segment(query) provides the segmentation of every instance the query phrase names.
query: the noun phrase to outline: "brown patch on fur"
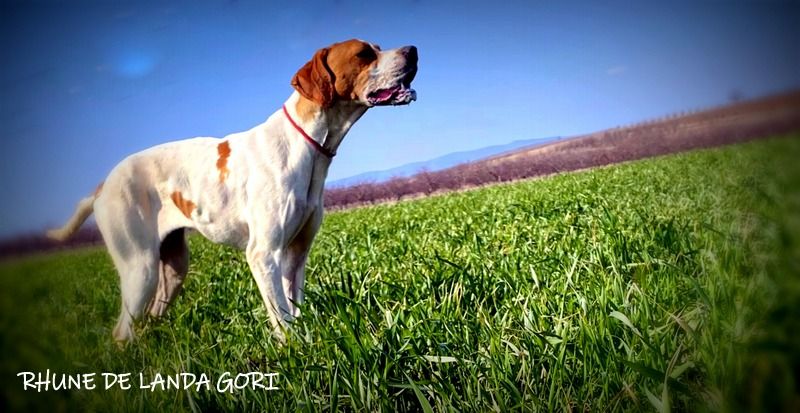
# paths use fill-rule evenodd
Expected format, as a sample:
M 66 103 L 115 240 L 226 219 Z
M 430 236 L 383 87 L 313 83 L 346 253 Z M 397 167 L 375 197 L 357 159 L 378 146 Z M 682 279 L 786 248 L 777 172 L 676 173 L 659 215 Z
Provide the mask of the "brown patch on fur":
M 325 108 L 330 106 L 338 97 L 347 100 L 357 100 L 361 92 L 369 79 L 369 70 L 377 64 L 377 49 L 370 44 L 362 41 L 354 39 L 334 44 L 328 48 L 324 48 L 317 51 L 312 59 L 303 66 L 295 75 L 291 83 L 294 88 L 307 99 Z
M 93 191 L 93 196 L 96 197 L 101 193 L 104 183 L 105 182 L 101 182 L 96 188 L 94 192 Z
M 230 146 L 228 141 L 224 141 L 217 146 L 218 152 L 219 157 L 217 161 L 216 166 L 219 171 L 219 179 L 220 183 L 224 182 L 229 174 L 229 170 L 227 167 L 227 161 L 229 156 L 231 152 Z
M 301 95 L 323 107 L 328 107 L 332 105 L 335 98 L 333 86 L 334 79 L 332 74 L 326 63 L 330 48 L 324 48 L 317 51 L 310 61 L 305 64 L 295 75 L 290 83 Z
M 296 105 L 295 109 L 298 117 L 304 122 L 310 122 L 314 119 L 316 114 L 320 107 L 315 103 L 301 95 Z
M 328 66 L 335 76 L 334 90 L 337 96 L 346 100 L 358 100 L 361 93 L 369 80 L 369 73 L 372 68 L 377 65 L 377 55 L 379 51 L 371 44 L 355 39 L 331 45 L 327 61 Z
M 176 206 L 187 218 L 191 218 L 191 214 L 196 207 L 196 205 L 191 201 L 184 198 L 180 192 L 176 191 L 171 194 L 171 198 Z

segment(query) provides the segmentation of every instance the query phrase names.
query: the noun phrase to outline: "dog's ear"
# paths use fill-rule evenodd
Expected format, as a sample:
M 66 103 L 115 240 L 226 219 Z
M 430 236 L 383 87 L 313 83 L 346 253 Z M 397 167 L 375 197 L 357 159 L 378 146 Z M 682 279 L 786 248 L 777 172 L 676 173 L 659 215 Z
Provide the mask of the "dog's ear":
M 317 51 L 311 60 L 304 65 L 295 75 L 290 84 L 304 97 L 319 104 L 323 107 L 328 107 L 334 102 L 334 81 L 333 76 L 327 65 L 328 48 L 324 48 Z

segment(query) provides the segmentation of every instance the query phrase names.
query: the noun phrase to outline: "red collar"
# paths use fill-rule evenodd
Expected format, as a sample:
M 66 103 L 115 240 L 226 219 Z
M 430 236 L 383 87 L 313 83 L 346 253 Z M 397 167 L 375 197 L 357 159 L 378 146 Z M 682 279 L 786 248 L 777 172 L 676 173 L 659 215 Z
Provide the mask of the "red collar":
M 319 143 L 313 139 L 295 122 L 289 114 L 285 105 L 283 105 L 283 111 L 285 115 L 294 128 L 302 135 L 304 139 L 310 143 L 314 148 L 322 154 L 329 158 L 333 158 L 336 154 L 334 153 L 324 147 Z

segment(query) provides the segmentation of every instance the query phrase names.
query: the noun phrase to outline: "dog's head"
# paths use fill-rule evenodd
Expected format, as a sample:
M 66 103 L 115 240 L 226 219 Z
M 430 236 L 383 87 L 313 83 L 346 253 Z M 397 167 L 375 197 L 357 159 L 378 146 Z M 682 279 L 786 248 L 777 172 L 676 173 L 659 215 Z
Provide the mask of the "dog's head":
M 310 61 L 303 66 L 293 77 L 291 84 L 302 96 L 324 107 L 329 107 L 338 101 L 354 102 L 368 107 L 390 105 L 405 105 L 416 99 L 416 92 L 409 87 L 417 72 L 418 54 L 415 46 L 407 46 L 386 51 L 381 51 L 380 47 L 360 40 L 353 39 L 335 44 L 317 51 Z

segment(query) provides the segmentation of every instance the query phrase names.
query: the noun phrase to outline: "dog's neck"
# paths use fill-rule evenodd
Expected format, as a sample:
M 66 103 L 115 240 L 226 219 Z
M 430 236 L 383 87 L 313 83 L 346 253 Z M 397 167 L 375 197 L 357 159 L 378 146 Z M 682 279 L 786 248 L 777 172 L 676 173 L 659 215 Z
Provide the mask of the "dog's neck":
M 331 106 L 326 108 L 304 97 L 295 91 L 285 103 L 286 108 L 293 121 L 308 135 L 315 141 L 324 147 L 329 153 L 336 153 L 344 137 L 353 125 L 367 110 L 367 106 L 344 101 L 337 101 Z

